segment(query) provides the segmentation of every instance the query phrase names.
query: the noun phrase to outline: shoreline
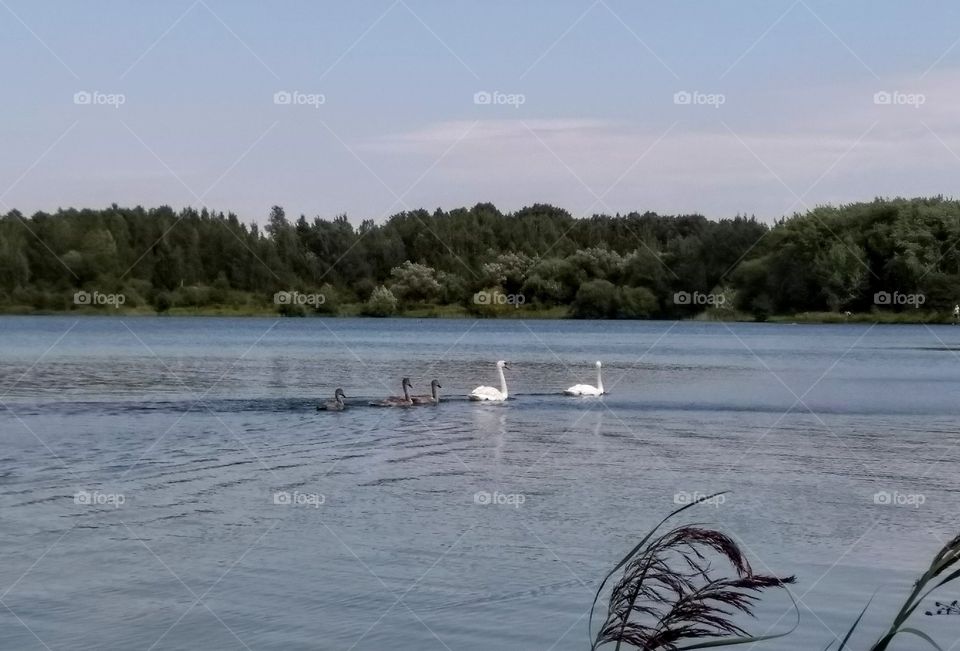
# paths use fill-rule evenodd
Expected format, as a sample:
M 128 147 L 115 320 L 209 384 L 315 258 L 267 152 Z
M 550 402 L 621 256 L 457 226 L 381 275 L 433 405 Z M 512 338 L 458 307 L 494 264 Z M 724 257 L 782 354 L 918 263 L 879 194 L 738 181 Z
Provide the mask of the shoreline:
M 757 319 L 748 314 L 704 312 L 689 318 L 667 319 L 662 318 L 640 319 L 580 319 L 570 316 L 568 306 L 537 309 L 517 308 L 478 313 L 459 306 L 435 306 L 403 310 L 385 317 L 366 315 L 354 306 L 345 306 L 344 311 L 324 313 L 283 314 L 272 308 L 239 308 L 222 306 L 206 308 L 173 308 L 163 312 L 142 308 L 85 308 L 69 310 L 40 310 L 28 308 L 0 308 L 0 316 L 65 316 L 88 317 L 120 316 L 125 317 L 199 317 L 302 318 L 429 319 L 463 320 L 468 319 L 497 320 L 527 319 L 532 320 L 581 320 L 691 322 L 711 322 L 834 325 L 846 324 L 927 325 L 947 325 L 955 323 L 951 314 L 937 312 L 872 312 L 847 314 L 823 312 L 786 315 L 771 315 L 764 319 Z

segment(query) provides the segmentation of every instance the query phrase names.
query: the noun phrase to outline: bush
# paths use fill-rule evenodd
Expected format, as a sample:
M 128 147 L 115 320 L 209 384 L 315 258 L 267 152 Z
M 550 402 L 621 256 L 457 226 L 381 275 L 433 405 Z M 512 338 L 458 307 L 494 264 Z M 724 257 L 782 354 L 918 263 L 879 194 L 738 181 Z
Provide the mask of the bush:
M 176 307 L 181 307 L 201 308 L 210 304 L 211 288 L 204 286 L 192 285 L 188 286 L 179 287 L 172 293 L 173 297 L 172 301 Z
M 470 297 L 469 290 L 467 284 L 462 277 L 455 273 L 441 272 L 437 272 L 437 279 L 440 285 L 440 294 L 439 298 L 441 303 L 447 305 L 461 304 Z
M 436 273 L 433 268 L 407 260 L 401 265 L 392 269 L 391 274 L 393 281 L 392 288 L 393 294 L 405 301 L 412 302 L 427 302 L 435 299 L 441 291 L 441 284 L 435 279 Z
M 319 293 L 323 295 L 324 301 L 315 307 L 315 311 L 320 314 L 327 314 L 332 315 L 337 313 L 341 301 L 339 294 L 331 284 L 325 283 L 320 289 Z
M 367 316 L 384 317 L 391 316 L 396 312 L 398 300 L 388 288 L 380 286 L 374 289 L 364 306 L 362 313 Z
M 773 302 L 766 294 L 762 294 L 754 299 L 751 303 L 750 307 L 750 311 L 756 322 L 766 322 L 774 310 L 772 308 Z
M 521 293 L 537 303 L 548 305 L 555 305 L 564 302 L 565 294 L 564 286 L 559 281 L 551 279 L 547 279 L 535 274 L 528 277 L 521 289 Z
M 277 310 L 280 316 L 289 317 L 306 317 L 306 312 L 304 306 L 297 304 L 285 304 L 287 303 L 278 305 Z
M 617 289 L 611 282 L 604 280 L 594 280 L 581 283 L 571 308 L 571 314 L 576 318 L 607 318 L 615 315 L 620 303 Z
M 471 314 L 482 317 L 493 317 L 505 315 L 524 307 L 526 302 L 526 297 L 522 294 L 508 294 L 501 286 L 486 287 L 471 295 L 466 305 L 467 309 Z
M 170 295 L 166 292 L 157 292 L 153 301 L 153 306 L 158 313 L 166 313 L 172 306 L 172 301 Z
M 348 290 L 352 289 L 352 292 L 357 301 L 362 303 L 368 301 L 374 291 L 377 287 L 376 283 L 371 278 L 361 278 L 348 286 Z
M 644 319 L 648 318 L 658 310 L 658 302 L 656 296 L 648 289 L 644 287 L 625 287 L 620 290 L 620 304 L 617 313 L 618 318 L 633 319 Z

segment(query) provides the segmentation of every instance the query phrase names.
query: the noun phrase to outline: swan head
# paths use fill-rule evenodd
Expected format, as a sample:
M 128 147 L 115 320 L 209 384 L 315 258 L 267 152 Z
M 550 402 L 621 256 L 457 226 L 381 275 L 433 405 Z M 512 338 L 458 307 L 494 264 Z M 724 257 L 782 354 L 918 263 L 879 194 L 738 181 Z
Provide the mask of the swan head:
M 496 363 L 496 367 L 499 369 L 504 369 L 504 368 L 508 369 L 511 367 L 505 361 L 501 360 Z
M 413 386 L 409 378 L 410 377 L 404 377 L 402 380 L 402 386 L 405 387 L 413 388 Z
M 602 365 L 601 363 L 602 362 L 598 360 L 595 364 L 596 368 L 600 369 Z
M 342 388 L 337 388 L 335 392 L 335 398 L 346 398 L 345 394 Z
M 438 380 L 435 379 L 431 381 L 431 387 L 434 388 L 443 388 Z

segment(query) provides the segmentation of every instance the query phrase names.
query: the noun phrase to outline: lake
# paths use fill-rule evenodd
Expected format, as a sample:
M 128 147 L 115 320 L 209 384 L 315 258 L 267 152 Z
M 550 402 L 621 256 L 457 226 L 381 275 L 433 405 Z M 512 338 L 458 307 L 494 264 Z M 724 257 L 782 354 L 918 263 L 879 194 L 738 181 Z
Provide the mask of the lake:
M 713 524 L 740 540 L 757 571 L 796 575 L 801 624 L 791 636 L 755 646 L 778 651 L 820 649 L 845 632 L 875 589 L 883 589 L 867 614 L 857 649 L 884 624 L 935 551 L 958 532 L 960 359 L 960 327 L 639 322 L 99 317 L 0 317 L 0 514 L 0 649 L 588 649 L 587 614 L 600 578 L 662 517 L 694 495 L 727 490 L 722 503 L 697 505 L 677 519 Z M 435 377 L 443 384 L 441 405 L 389 410 L 364 405 L 370 400 L 398 394 L 405 374 L 421 394 Z M 796 621 L 788 597 L 772 591 L 760 604 L 751 632 L 786 631 Z M 471 403 L 463 397 L 476 385 L 498 385 L 494 362 L 507 359 L 510 400 L 502 404 Z M 960 636 L 960 618 L 919 616 L 917 623 L 947 647 Z M 595 383 L 594 361 L 602 359 L 606 396 L 599 399 L 561 396 L 572 383 Z M 348 410 L 334 414 L 314 410 L 340 386 L 348 396 Z M 917 648 L 908 638 L 897 649 Z

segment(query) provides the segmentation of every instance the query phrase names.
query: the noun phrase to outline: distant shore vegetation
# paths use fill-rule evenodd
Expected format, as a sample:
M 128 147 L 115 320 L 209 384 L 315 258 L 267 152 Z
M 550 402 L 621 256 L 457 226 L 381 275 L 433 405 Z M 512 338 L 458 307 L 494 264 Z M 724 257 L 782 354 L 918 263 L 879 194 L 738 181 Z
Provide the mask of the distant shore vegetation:
M 379 225 L 368 219 L 355 226 L 345 217 L 290 220 L 280 206 L 273 207 L 264 226 L 242 222 L 237 215 L 184 209 L 109 206 L 100 210 L 65 209 L 26 217 L 14 209 L 0 217 L 0 313 L 249 314 L 376 316 L 661 319 L 928 322 L 953 321 L 953 308 L 960 300 L 960 201 L 936 198 L 884 199 L 839 206 L 823 206 L 767 224 L 746 215 L 712 221 L 700 215 L 665 216 L 648 212 L 575 218 L 559 207 L 536 205 L 505 214 L 489 203 L 447 211 L 402 211 Z

